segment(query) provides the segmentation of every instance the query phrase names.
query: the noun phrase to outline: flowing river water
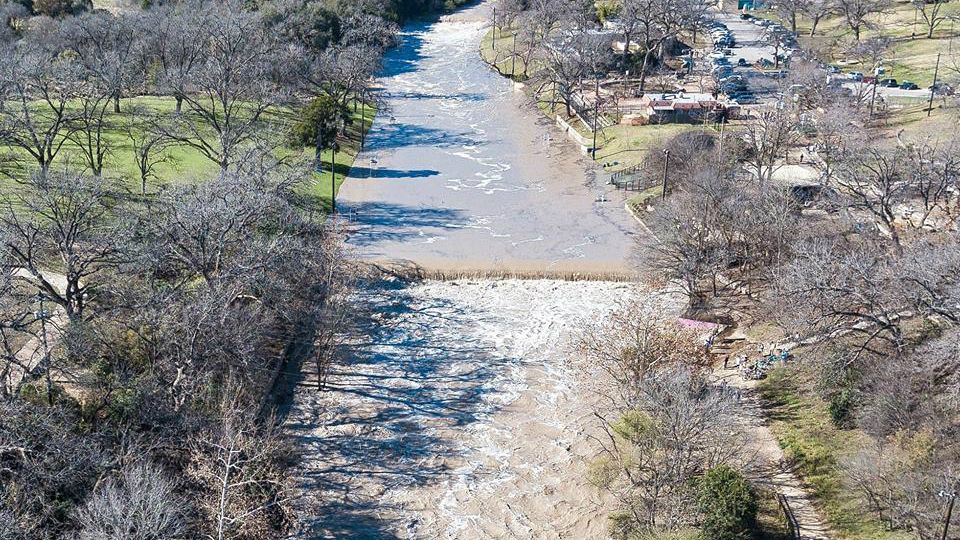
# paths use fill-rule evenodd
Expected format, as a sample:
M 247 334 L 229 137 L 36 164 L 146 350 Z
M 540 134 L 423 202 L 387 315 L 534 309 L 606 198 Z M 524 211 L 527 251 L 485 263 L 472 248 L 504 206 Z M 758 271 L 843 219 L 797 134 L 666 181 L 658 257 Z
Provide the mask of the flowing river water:
M 476 280 L 408 282 L 388 278 L 367 283 L 355 293 L 356 324 L 346 333 L 326 390 L 319 393 L 306 363 L 286 424 L 302 454 L 296 502 L 299 526 L 290 538 L 441 538 L 458 539 L 605 538 L 609 501 L 587 481 L 589 463 L 597 456 L 600 424 L 593 414 L 603 402 L 595 391 L 602 380 L 589 366 L 577 365 L 572 347 L 577 335 L 627 301 L 649 301 L 651 295 L 635 283 L 535 280 Z M 388 52 L 379 85 L 388 105 L 371 128 L 366 144 L 340 194 L 339 211 L 350 220 L 348 242 L 366 259 L 410 261 L 432 270 L 621 272 L 627 268 L 636 225 L 623 208 L 623 200 L 603 186 L 585 159 L 506 81 L 480 60 L 478 47 L 487 25 L 486 5 L 480 4 L 433 23 L 412 24 L 403 31 L 401 47 Z
M 365 258 L 409 260 L 431 269 L 622 271 L 631 252 L 636 224 L 623 208 L 623 195 L 606 187 L 594 168 L 509 80 L 495 73 L 479 56 L 480 39 L 489 29 L 489 4 L 480 4 L 431 23 L 415 23 L 403 29 L 400 46 L 387 53 L 378 86 L 387 106 L 369 131 L 366 145 L 340 192 L 339 211 L 353 224 L 349 241 Z

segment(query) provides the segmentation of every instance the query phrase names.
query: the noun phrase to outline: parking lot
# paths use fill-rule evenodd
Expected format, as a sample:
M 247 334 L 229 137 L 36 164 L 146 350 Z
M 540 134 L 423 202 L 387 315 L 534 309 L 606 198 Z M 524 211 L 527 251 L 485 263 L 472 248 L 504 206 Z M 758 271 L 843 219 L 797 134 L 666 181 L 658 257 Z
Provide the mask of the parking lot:
M 773 39 L 785 40 L 785 29 L 773 30 L 755 23 L 752 19 L 745 20 L 736 15 L 718 14 L 710 30 L 714 41 L 714 49 L 705 51 L 697 69 L 708 72 L 715 83 L 716 89 L 731 99 L 745 105 L 772 102 L 779 98 L 778 94 L 779 88 L 777 74 L 785 74 L 783 62 L 777 62 L 775 58 L 778 52 L 783 58 L 790 54 L 787 42 L 778 47 L 773 46 Z

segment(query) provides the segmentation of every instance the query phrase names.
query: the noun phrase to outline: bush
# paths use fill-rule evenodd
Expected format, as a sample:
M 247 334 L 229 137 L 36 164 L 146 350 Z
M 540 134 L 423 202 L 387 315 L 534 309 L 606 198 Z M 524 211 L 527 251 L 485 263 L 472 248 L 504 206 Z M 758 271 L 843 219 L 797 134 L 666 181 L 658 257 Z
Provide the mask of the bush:
M 328 96 L 324 96 L 315 99 L 300 112 L 298 120 L 291 128 L 289 145 L 293 147 L 315 146 L 318 130 L 322 130 L 321 137 L 324 147 L 328 148 L 334 141 L 340 123 L 346 121 L 349 115 L 348 111 Z
M 31 10 L 38 15 L 44 15 L 55 18 L 70 15 L 76 15 L 93 9 L 92 0 L 32 0 Z
M 839 428 L 844 428 L 849 426 L 852 415 L 853 405 L 852 391 L 848 388 L 843 388 L 830 399 L 829 406 L 829 411 L 831 419 L 834 425 Z
M 713 540 L 736 540 L 749 538 L 756 525 L 758 504 L 755 492 L 740 472 L 726 465 L 720 465 L 709 470 L 699 482 L 698 507 L 704 518 L 702 529 L 705 538 Z

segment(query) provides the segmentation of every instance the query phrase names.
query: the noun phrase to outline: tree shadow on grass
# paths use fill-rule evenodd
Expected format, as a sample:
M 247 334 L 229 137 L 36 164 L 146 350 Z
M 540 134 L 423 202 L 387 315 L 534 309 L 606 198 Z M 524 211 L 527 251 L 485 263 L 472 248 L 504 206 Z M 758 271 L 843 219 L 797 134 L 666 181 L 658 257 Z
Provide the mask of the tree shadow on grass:
M 395 491 L 445 482 L 461 450 L 457 432 L 496 408 L 483 398 L 498 386 L 493 382 L 512 360 L 498 355 L 493 345 L 471 337 L 469 328 L 485 317 L 460 303 L 413 294 L 403 285 L 380 282 L 364 284 L 356 296 L 357 318 L 351 339 L 338 349 L 338 359 L 325 392 L 302 390 L 294 420 L 287 424 L 303 453 L 306 470 L 300 486 L 313 501 L 311 516 L 302 532 L 309 538 L 395 538 L 419 519 L 390 501 Z

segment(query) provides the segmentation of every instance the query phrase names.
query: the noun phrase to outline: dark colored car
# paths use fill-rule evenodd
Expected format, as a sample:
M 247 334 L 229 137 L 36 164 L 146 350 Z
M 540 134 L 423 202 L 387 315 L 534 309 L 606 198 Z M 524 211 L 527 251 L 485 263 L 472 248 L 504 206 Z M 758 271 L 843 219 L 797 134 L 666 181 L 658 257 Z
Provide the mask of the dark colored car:
M 746 67 L 750 65 L 750 64 L 747 60 L 743 58 L 739 58 L 737 62 L 737 65 L 741 67 Z
M 918 90 L 919 86 L 915 83 L 911 81 L 905 80 L 899 86 L 900 89 L 905 90 Z
M 944 83 L 938 83 L 935 85 L 931 85 L 928 89 L 932 91 L 937 95 L 953 95 L 954 93 L 953 87 L 948 84 Z
M 894 88 L 899 86 L 898 80 L 891 78 L 887 78 L 879 80 L 879 85 L 883 87 Z
M 739 17 L 743 20 L 749 20 L 753 18 L 752 15 L 751 15 L 747 13 L 741 13 Z

